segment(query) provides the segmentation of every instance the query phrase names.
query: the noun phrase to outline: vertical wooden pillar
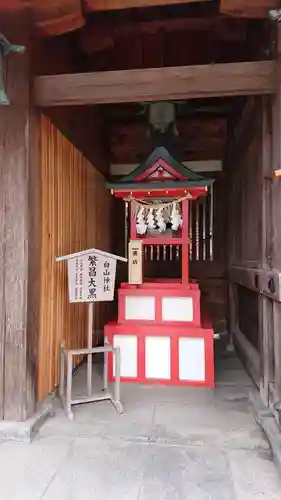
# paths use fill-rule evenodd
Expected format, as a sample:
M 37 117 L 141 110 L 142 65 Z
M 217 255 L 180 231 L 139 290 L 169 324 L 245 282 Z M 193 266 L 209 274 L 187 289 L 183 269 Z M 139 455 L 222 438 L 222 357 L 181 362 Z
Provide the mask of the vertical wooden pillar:
M 272 127 L 271 98 L 263 97 L 262 100 L 262 159 L 261 171 L 262 177 L 262 215 L 261 238 L 261 268 L 266 269 L 271 268 L 272 264 L 272 199 L 271 195 L 272 183 L 270 179 L 272 171 Z M 275 379 L 274 368 L 274 343 L 273 320 L 273 302 L 264 295 L 260 295 L 259 300 L 259 327 L 261 351 L 261 374 L 260 391 L 262 399 L 266 405 L 270 405 L 271 401 L 271 389 Z
M 273 159 L 273 170 L 277 170 L 281 168 L 281 85 L 281 26 L 278 22 L 278 38 L 277 49 L 278 47 L 277 70 L 276 95 L 273 106 Z M 281 186 L 280 177 L 273 178 L 272 183 L 272 267 L 281 272 L 281 227 L 280 223 L 281 205 Z M 274 402 L 281 401 L 281 337 L 280 333 L 281 329 L 281 304 L 277 302 L 273 302 L 273 320 L 274 342 L 275 375 L 274 394 Z
M 25 54 L 10 54 L 7 60 L 7 91 L 11 102 L 11 106 L 1 107 L 0 122 L 0 419 L 20 421 L 27 419 L 36 408 L 36 371 L 39 297 L 38 269 L 40 256 L 40 213 L 39 168 L 38 159 L 39 143 L 37 135 L 37 117 L 31 105 L 31 49 L 32 43 L 30 35 L 29 17 L 22 12 L 8 17 L 0 15 L 1 32 L 13 43 L 26 45 Z
M 234 204 L 235 182 L 233 175 L 233 173 L 229 168 L 227 180 L 228 178 L 227 192 L 228 196 L 227 213 L 228 228 L 227 235 L 227 249 L 228 247 L 227 256 L 228 260 L 226 265 L 231 266 L 235 261 L 236 254 L 235 251 L 236 250 L 235 245 L 236 225 L 239 221 L 234 216 Z M 237 327 L 237 286 L 233 282 L 229 281 L 228 286 L 228 311 L 229 325 L 230 339 L 232 342 L 232 337 Z

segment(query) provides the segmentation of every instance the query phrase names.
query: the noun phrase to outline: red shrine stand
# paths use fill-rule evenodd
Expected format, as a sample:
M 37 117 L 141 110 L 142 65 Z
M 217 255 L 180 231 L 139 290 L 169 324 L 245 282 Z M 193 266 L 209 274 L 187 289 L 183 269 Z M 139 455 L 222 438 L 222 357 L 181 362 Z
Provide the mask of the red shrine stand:
M 148 279 L 141 277 L 138 283 L 122 283 L 118 293 L 118 321 L 108 323 L 105 327 L 105 340 L 121 350 L 121 381 L 140 383 L 163 383 L 167 385 L 186 385 L 214 387 L 214 352 L 213 345 L 214 333 L 207 318 L 202 319 L 200 303 L 200 290 L 198 284 L 189 280 L 189 242 L 188 225 L 189 201 L 205 195 L 213 180 L 203 178 L 175 160 L 165 148 L 157 148 L 150 156 L 146 162 L 129 175 L 124 177 L 117 184 L 106 184 L 117 198 L 122 198 L 131 203 L 130 222 L 130 242 L 136 244 L 129 259 L 129 266 L 141 265 L 145 252 L 156 252 L 166 256 L 167 249 L 171 251 L 176 247 L 178 253 L 181 253 L 181 279 Z M 164 211 L 172 206 L 172 215 L 165 216 L 173 220 L 172 229 L 167 229 L 167 224 L 159 211 Z M 114 380 L 113 359 L 109 358 L 109 380 Z M 158 218 L 158 227 L 149 229 Z M 140 240 L 142 245 L 136 245 Z M 180 207 L 180 211 L 174 207 Z

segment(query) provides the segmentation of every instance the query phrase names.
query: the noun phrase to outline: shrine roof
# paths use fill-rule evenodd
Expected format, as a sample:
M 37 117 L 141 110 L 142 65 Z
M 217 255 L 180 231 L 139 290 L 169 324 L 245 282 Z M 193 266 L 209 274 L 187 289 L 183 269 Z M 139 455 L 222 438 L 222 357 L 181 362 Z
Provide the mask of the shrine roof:
M 118 190 L 128 190 L 132 191 L 136 189 L 148 189 L 153 190 L 164 188 L 186 188 L 208 186 L 213 185 L 214 179 L 207 179 L 196 173 L 178 161 L 163 147 L 157 147 L 150 155 L 145 162 L 141 164 L 131 173 L 122 177 L 117 181 L 105 184 L 109 189 Z

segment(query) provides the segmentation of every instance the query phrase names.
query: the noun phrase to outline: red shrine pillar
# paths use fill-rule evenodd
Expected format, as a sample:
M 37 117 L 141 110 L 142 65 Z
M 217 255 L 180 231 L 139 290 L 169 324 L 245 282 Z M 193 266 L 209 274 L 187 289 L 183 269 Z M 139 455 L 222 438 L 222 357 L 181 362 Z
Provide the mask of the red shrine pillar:
M 189 281 L 189 200 L 184 200 L 182 203 L 182 218 L 183 222 L 182 229 L 182 284 L 186 285 Z

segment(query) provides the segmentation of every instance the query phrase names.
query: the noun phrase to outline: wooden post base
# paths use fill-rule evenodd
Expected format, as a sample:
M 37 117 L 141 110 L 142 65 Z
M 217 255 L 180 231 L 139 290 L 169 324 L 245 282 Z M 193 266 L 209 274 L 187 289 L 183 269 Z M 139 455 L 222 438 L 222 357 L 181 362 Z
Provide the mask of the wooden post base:
M 71 421 L 74 418 L 72 410 L 73 405 L 110 400 L 118 413 L 122 414 L 124 410 L 120 398 L 120 350 L 117 346 L 115 349 L 112 345 L 106 344 L 105 346 L 88 349 L 67 349 L 61 346 L 60 384 L 59 389 L 59 395 L 66 414 Z M 105 356 L 104 363 L 103 391 L 98 394 L 92 394 L 92 373 L 88 368 L 87 385 L 87 396 L 82 396 L 72 400 L 73 356 L 79 355 L 80 356 L 87 355 L 87 357 L 91 359 L 92 355 L 98 353 L 104 353 Z M 108 391 L 108 353 L 113 353 L 115 361 L 115 381 L 113 394 Z M 65 375 L 65 366 L 66 368 L 66 378 Z

